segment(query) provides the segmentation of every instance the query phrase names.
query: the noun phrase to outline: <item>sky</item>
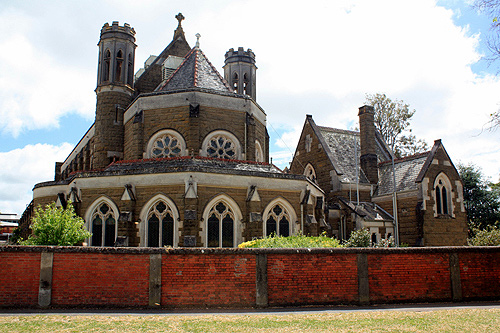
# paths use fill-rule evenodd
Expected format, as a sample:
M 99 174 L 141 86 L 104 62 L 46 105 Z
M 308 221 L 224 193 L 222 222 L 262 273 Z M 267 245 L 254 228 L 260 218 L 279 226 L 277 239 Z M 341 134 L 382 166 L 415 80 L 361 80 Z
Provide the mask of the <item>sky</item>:
M 186 18 L 182 23 L 188 43 L 194 47 L 197 32 L 201 34 L 200 47 L 217 69 L 223 74 L 224 53 L 231 48 L 251 48 L 257 56 L 257 101 L 267 114 L 273 163 L 283 168 L 290 162 L 307 114 L 311 114 L 317 125 L 346 129 L 357 128 L 357 109 L 366 103 L 365 94 L 384 93 L 392 99 L 402 100 L 416 110 L 411 123 L 412 134 L 431 145 L 440 138 L 455 165 L 472 163 L 481 168 L 485 176 L 497 183 L 500 179 L 500 130 L 488 131 L 488 116 L 500 108 L 500 78 L 498 68 L 483 59 L 487 54 L 485 45 L 491 19 L 476 11 L 465 0 L 302 0 L 216 0 L 196 1 L 145 0 L 33 1 L 2 0 L 0 4 L 0 20 L 3 30 L 0 38 L 0 212 L 21 214 L 32 199 L 32 189 L 35 183 L 53 180 L 56 161 L 63 161 L 92 124 L 95 115 L 98 43 L 101 26 L 107 22 L 129 23 L 136 30 L 136 71 L 150 55 L 158 55 L 172 39 L 177 23 L 175 15 L 181 11 Z

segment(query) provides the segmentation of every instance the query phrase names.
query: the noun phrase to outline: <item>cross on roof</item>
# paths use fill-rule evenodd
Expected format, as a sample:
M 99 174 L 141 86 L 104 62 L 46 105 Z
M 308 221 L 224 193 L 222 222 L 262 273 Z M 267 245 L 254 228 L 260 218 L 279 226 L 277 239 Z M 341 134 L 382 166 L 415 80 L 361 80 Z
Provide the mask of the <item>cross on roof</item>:
M 181 14 L 183 13 L 178 13 L 175 17 L 178 21 L 178 27 L 181 27 L 181 21 L 185 19 L 185 17 Z

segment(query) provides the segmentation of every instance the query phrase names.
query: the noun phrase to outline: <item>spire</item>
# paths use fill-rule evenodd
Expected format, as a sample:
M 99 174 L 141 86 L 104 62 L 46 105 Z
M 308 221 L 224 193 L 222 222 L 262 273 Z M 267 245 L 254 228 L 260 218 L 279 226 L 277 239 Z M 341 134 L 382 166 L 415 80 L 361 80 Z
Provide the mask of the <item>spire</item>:
M 178 13 L 175 17 L 178 21 L 178 25 L 175 31 L 174 32 L 174 36 L 173 38 L 174 40 L 181 36 L 184 38 L 185 38 L 183 29 L 180 22 L 186 18 L 181 14 L 183 13 Z
M 230 88 L 216 69 L 206 57 L 203 52 L 199 48 L 195 46 L 180 65 L 170 77 L 170 78 L 158 87 L 156 91 L 166 91 L 196 88 L 209 89 L 229 93 L 227 92 L 232 92 Z

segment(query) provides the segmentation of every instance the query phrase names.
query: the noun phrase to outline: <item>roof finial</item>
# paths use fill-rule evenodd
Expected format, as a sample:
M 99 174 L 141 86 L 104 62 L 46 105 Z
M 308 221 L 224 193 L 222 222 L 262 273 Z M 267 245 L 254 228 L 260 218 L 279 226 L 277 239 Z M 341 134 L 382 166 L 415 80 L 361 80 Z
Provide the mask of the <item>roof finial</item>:
M 200 40 L 201 34 L 198 33 L 195 35 L 197 39 L 195 47 L 198 48 L 200 47 L 199 38 Z
M 181 26 L 181 21 L 185 19 L 185 17 L 181 14 L 183 13 L 178 13 L 175 17 L 178 21 L 178 28 L 182 27 Z
M 178 21 L 178 26 L 174 32 L 174 39 L 178 39 L 177 38 L 182 36 L 184 39 L 184 33 L 181 25 L 181 21 L 185 19 L 185 17 L 181 14 L 183 13 L 178 13 L 175 17 Z

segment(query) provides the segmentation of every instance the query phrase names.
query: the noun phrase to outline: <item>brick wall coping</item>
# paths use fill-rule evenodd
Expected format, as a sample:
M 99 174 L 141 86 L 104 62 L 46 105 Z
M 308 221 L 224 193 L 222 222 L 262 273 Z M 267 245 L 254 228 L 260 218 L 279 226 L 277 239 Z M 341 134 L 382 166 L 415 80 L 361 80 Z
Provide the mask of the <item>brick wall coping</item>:
M 500 246 L 482 247 L 457 246 L 447 247 L 418 247 L 396 248 L 298 248 L 276 249 L 270 248 L 262 249 L 216 248 L 159 248 L 137 247 L 100 247 L 78 246 L 0 246 L 0 252 L 29 252 L 80 253 L 109 254 L 166 254 L 179 255 L 183 254 L 190 255 L 216 254 L 223 255 L 280 254 L 278 255 L 287 254 L 388 254 L 437 253 L 500 253 Z

